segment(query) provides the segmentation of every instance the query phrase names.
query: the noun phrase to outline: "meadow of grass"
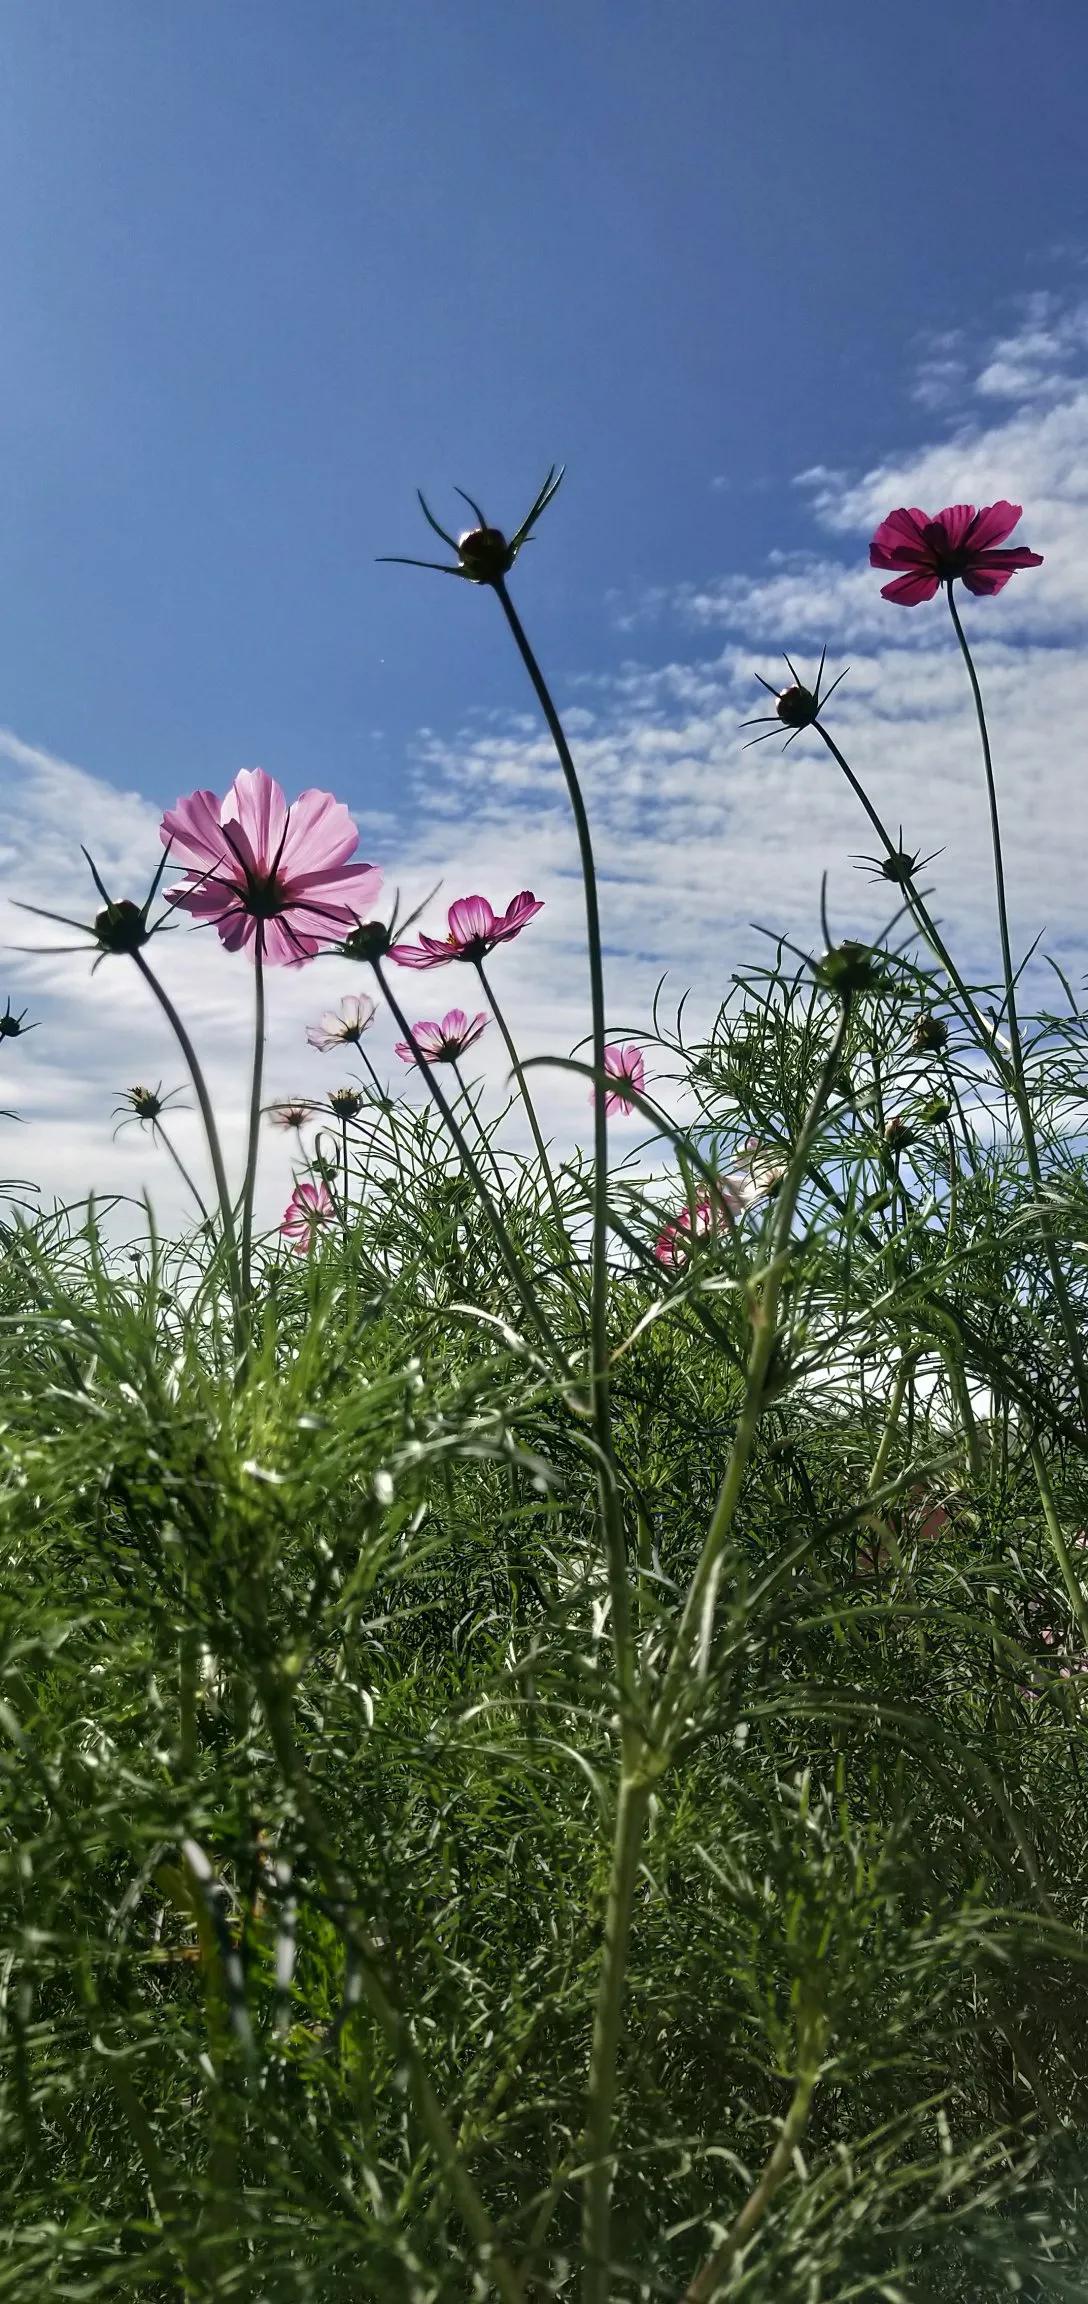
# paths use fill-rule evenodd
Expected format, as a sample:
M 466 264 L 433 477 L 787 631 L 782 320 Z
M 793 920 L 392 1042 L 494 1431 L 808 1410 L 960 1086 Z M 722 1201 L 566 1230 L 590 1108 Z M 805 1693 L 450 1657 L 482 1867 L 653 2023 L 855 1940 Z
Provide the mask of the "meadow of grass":
M 607 1043 L 592 848 L 574 762 L 506 584 L 517 551 L 480 518 L 451 563 L 503 609 L 552 732 L 582 843 L 590 947 L 588 1079 L 622 1093 L 642 1122 L 642 1155 L 609 1164 L 605 1096 L 597 1094 L 592 1152 L 564 1154 L 524 1124 L 538 1076 L 511 1052 L 511 1120 L 481 1108 L 442 1046 L 412 1032 L 387 922 L 348 930 L 362 990 L 390 998 L 429 1094 L 421 1109 L 382 1090 L 356 1033 L 357 1089 L 319 1112 L 285 1234 L 252 1238 L 263 1033 L 260 963 L 251 1156 L 236 1200 L 210 1160 L 189 1230 L 120 1247 L 93 1210 L 7 1213 L 0 1264 L 0 2109 L 4 2142 L 0 2298 L 103 2298 L 625 2304 L 824 2304 L 1088 2298 L 1088 1969 L 1085 1958 L 1088 1383 L 1084 1366 L 1087 1016 L 1056 974 L 1052 1010 L 1022 1016 L 1004 912 L 996 791 L 980 698 L 980 805 L 992 799 L 1003 971 L 995 988 L 965 978 L 929 912 L 922 865 L 884 832 L 812 689 L 795 680 L 770 709 L 771 727 L 813 729 L 869 811 L 892 922 L 883 941 L 771 956 L 731 985 L 705 1038 L 657 1006 L 636 1060 Z M 105 892 L 90 934 L 112 966 L 154 967 L 152 915 Z M 248 859 L 237 895 L 259 957 L 276 879 Z

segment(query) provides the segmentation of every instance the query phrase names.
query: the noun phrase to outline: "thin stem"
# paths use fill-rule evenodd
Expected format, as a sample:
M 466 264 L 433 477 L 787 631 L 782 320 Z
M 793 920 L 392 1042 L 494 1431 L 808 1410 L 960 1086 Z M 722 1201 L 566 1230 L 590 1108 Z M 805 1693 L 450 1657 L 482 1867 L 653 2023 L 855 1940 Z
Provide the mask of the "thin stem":
M 516 1045 L 483 966 L 482 959 L 477 959 L 476 966 L 480 983 L 502 1037 L 518 1087 L 540 1161 L 558 1229 L 566 1236 L 566 1226 L 546 1145 Z
M 761 1298 L 752 1304 L 753 1337 L 742 1407 L 724 1479 L 684 1606 L 673 1649 L 647 1733 L 625 1764 L 619 1792 L 604 1942 L 591 2049 L 586 2136 L 589 2167 L 583 2206 L 584 2304 L 608 2304 L 612 2177 L 611 2150 L 619 2048 L 633 1897 L 642 1835 L 649 1804 L 649 1783 L 639 1772 L 652 1752 L 655 1771 L 664 1766 L 697 1645 L 703 1671 L 708 1663 L 716 1599 L 727 1539 L 754 1445 L 777 1337 L 778 1312 L 791 1228 L 811 1149 L 840 1066 L 850 1011 L 844 1002 L 830 1048 L 780 1190 Z
M 788 2174 L 807 2121 L 818 2075 L 806 2073 L 797 2080 L 793 2099 L 772 2152 L 757 2183 L 722 2242 L 693 2279 L 685 2292 L 683 2304 L 710 2304 L 741 2251 L 756 2230 L 779 2187 Z
M 1012 1079 L 1030 1177 L 1042 1215 L 1041 1228 L 1064 1331 L 1077 1382 L 1082 1411 L 1088 1421 L 1088 1375 L 1080 1335 L 1049 1219 L 1044 1207 L 1043 1181 L 1032 1108 L 1027 1086 L 1015 992 L 1015 982 L 1008 917 L 998 802 L 986 716 L 977 672 L 953 595 L 953 579 L 947 581 L 949 611 L 971 686 L 981 744 L 989 810 L 999 930 L 1004 978 Z
M 243 1192 L 241 1258 L 243 1299 L 248 1304 L 251 1291 L 251 1265 L 254 1200 L 259 1147 L 264 1056 L 266 1031 L 264 970 L 262 936 L 259 928 L 254 947 L 255 982 L 254 1041 L 246 1167 Z
M 844 1002 L 836 1030 L 780 1189 L 761 1296 L 751 1309 L 753 1335 L 744 1398 L 731 1453 L 701 1553 L 690 1584 L 672 1654 L 653 1713 L 650 1735 L 659 1752 L 667 1741 L 679 1712 L 692 1655 L 697 1651 L 700 1672 L 707 1666 L 724 1551 L 755 1441 L 777 1335 L 777 1319 L 792 1224 L 811 1149 L 839 1068 L 848 1028 L 849 1008 Z
M 206 1222 L 210 1221 L 208 1208 L 190 1173 L 160 1120 L 154 1120 L 152 1124 L 152 1135 L 163 1145 L 187 1188 L 197 1203 L 202 1219 Z
M 909 877 L 895 883 L 902 888 L 917 924 L 963 1004 L 983 1047 L 1000 1062 L 1000 1051 L 995 1051 L 993 1036 L 944 942 L 913 879 Z M 811 724 L 840 769 L 864 810 L 888 857 L 898 857 L 900 852 L 848 761 L 825 727 L 818 720 Z
M 349 1908 L 355 1900 L 342 1876 L 329 1831 L 315 1798 L 311 1778 L 296 1747 L 289 1699 L 276 1672 L 258 1665 L 258 1687 L 274 1753 L 297 1802 L 315 1866 L 337 1911 L 344 1937 L 357 1957 L 364 1996 L 396 2060 L 404 2068 L 427 2136 L 458 2208 L 487 2265 L 488 2275 L 504 2304 L 524 2304 L 524 2282 L 505 2254 L 489 2213 L 460 2154 L 408 2022 L 391 1999 L 381 1978 L 377 1949 L 352 1919 Z
M 632 1909 L 642 1840 L 651 1790 L 646 1780 L 625 1773 L 620 1780 L 599 1982 L 588 2077 L 585 2151 L 588 2167 L 583 2206 L 583 2304 L 609 2304 L 611 2200 L 613 2182 L 612 2139 Z
M 343 1116 L 341 1124 L 341 1139 L 343 1190 L 341 1215 L 344 1238 L 347 1239 L 349 1227 L 348 1201 L 349 1197 L 349 1150 L 347 1117 Z
M 201 1115 L 216 1187 L 224 1242 L 228 1255 L 232 1298 L 237 1312 L 239 1304 L 238 1249 L 233 1210 L 213 1107 L 203 1072 L 189 1033 L 172 1000 L 149 966 L 142 952 L 137 951 L 132 956 L 137 967 L 163 1012 L 177 1040 L 188 1069 Z
M 407 1197 L 408 1181 L 400 1146 L 400 1142 L 394 1116 L 394 1103 L 368 1055 L 359 1044 L 358 1054 L 370 1077 L 376 1091 L 379 1102 L 379 1110 L 388 1115 L 390 1136 L 393 1148 L 394 1159 L 402 1192 Z
M 901 1353 L 895 1376 L 885 1424 L 868 1483 L 868 1494 L 876 1492 L 882 1486 L 888 1460 L 896 1435 L 908 1383 L 920 1353 L 915 1351 Z
M 472 1119 L 478 1139 L 486 1152 L 490 1168 L 494 1177 L 500 1201 L 504 1206 L 507 1202 L 507 1189 L 490 1136 L 479 1117 L 478 1100 L 474 1098 L 467 1085 L 459 1063 L 453 1060 L 452 1067 L 464 1103 Z
M 606 1033 L 602 945 L 596 872 L 589 823 L 575 766 L 555 704 L 502 578 L 493 586 L 546 721 L 564 777 L 579 844 L 586 915 L 591 1004 L 593 1066 L 598 1085 L 594 1108 L 594 1173 L 591 1264 L 590 1375 L 595 1436 L 600 1459 L 599 1504 L 607 1567 L 625 1761 L 631 1761 L 638 1742 L 631 1714 L 633 1666 L 625 1532 L 612 1442 L 608 1342 L 608 1150 L 607 1117 L 603 1088 Z
M 1082 1641 L 1088 1652 L 1088 1602 L 1076 1573 L 1067 1541 L 1062 1528 L 1046 1464 L 1038 1443 L 1033 1441 L 1029 1450 L 1049 1535 Z
M 415 1041 L 411 1028 L 386 978 L 380 960 L 375 958 L 371 963 L 379 988 L 404 1039 L 412 1048 L 419 1068 L 450 1133 L 473 1184 L 505 1269 L 528 1318 L 550 1355 L 561 1358 L 559 1348 L 534 1294 L 520 1267 L 515 1249 L 491 1198 L 481 1170 L 457 1118 L 436 1077 L 434 1070 Z

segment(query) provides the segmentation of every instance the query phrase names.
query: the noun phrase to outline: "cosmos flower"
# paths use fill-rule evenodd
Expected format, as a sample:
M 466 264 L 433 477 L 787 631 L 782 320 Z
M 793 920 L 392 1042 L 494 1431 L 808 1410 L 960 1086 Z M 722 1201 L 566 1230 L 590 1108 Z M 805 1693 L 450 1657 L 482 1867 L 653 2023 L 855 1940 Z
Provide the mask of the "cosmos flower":
M 344 997 L 338 1010 L 324 1012 L 317 1025 L 307 1028 L 307 1039 L 310 1045 L 323 1053 L 347 1044 L 358 1044 L 373 1022 L 376 1014 L 376 1003 L 364 993 Z
M 679 1269 L 687 1264 L 693 1245 L 732 1222 L 776 1190 L 785 1172 L 785 1162 L 773 1148 L 761 1146 L 757 1139 L 750 1139 L 746 1146 L 748 1166 L 716 1177 L 713 1192 L 705 1187 L 694 1206 L 688 1205 L 661 1231 L 655 1246 L 656 1259 L 668 1268 Z
M 398 944 L 391 947 L 390 956 L 401 965 L 417 969 L 427 969 L 447 965 L 454 961 L 479 962 L 497 945 L 515 938 L 543 906 L 530 891 L 523 891 L 514 897 L 502 915 L 496 915 L 489 901 L 480 895 L 471 895 L 454 903 L 448 910 L 448 935 L 444 940 L 421 934 L 418 944 Z
M 273 1126 L 286 1132 L 293 1131 L 300 1132 L 313 1116 L 316 1108 L 312 1103 L 300 1099 L 283 1101 L 270 1105 L 267 1109 L 267 1117 Z
M 988 596 L 998 593 L 1017 570 L 1042 565 L 1042 556 L 1023 547 L 999 549 L 1021 518 L 1022 507 L 1005 501 L 978 510 L 967 504 L 951 506 L 932 516 L 916 508 L 897 508 L 878 526 L 869 548 L 872 567 L 905 571 L 895 581 L 882 587 L 882 596 L 898 604 L 913 605 L 933 598 L 942 584 L 959 578 L 973 594 Z
M 311 1250 L 321 1229 L 333 1219 L 335 1213 L 334 1204 L 325 1184 L 306 1181 L 297 1184 L 281 1221 L 280 1230 L 296 1254 L 305 1255 Z
M 185 867 L 185 878 L 166 893 L 168 902 L 213 925 L 228 950 L 250 948 L 272 965 L 298 965 L 313 958 L 325 943 L 342 939 L 377 895 L 383 880 L 378 868 L 351 860 L 357 846 L 357 828 L 344 806 L 327 793 L 307 789 L 289 808 L 281 787 L 261 769 L 241 771 L 222 802 L 210 791 L 200 789 L 179 800 L 164 816 L 159 835 Z
M 464 1011 L 453 1008 L 439 1021 L 423 1021 L 412 1027 L 416 1047 L 404 1042 L 396 1043 L 395 1052 L 404 1063 L 413 1064 L 418 1061 L 417 1050 L 429 1064 L 457 1061 L 467 1048 L 480 1038 L 488 1022 L 487 1013 L 478 1013 L 470 1019 Z
M 643 1055 L 636 1045 L 623 1046 L 611 1044 L 604 1048 L 604 1069 L 609 1078 L 616 1082 L 616 1087 L 605 1092 L 605 1110 L 607 1114 L 620 1113 L 628 1116 L 635 1108 L 626 1091 L 631 1089 L 641 1096 L 645 1087 L 645 1071 Z M 595 1104 L 598 1091 L 595 1087 L 590 1094 L 590 1102 Z

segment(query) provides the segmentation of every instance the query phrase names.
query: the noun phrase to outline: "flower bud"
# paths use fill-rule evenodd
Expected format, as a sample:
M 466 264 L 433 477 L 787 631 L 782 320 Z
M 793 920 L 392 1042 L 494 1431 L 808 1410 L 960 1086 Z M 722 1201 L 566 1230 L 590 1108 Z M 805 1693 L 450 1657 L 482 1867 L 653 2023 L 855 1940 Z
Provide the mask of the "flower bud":
M 788 687 L 777 696 L 775 706 L 777 717 L 787 726 L 798 729 L 811 725 L 818 716 L 819 706 L 815 694 L 797 683 Z
M 363 1109 L 366 1099 L 360 1091 L 349 1086 L 340 1088 L 331 1092 L 328 1099 L 329 1107 L 333 1114 L 341 1121 L 354 1120 Z
M 886 855 L 879 867 L 881 877 L 898 886 L 905 886 L 912 880 L 918 865 L 918 857 L 900 848 Z
M 886 1150 L 892 1154 L 897 1154 L 906 1148 L 912 1139 L 912 1131 L 908 1123 L 902 1115 L 892 1115 L 884 1127 L 883 1140 Z
M 130 900 L 112 901 L 96 915 L 93 924 L 93 935 L 102 953 L 113 955 L 132 955 L 141 949 L 150 939 L 145 908 L 138 906 Z
M 392 940 L 391 931 L 382 921 L 359 922 L 339 946 L 344 957 L 367 962 L 380 961 L 388 953 Z
M 494 583 L 506 575 L 513 564 L 514 554 L 503 532 L 496 528 L 485 526 L 478 526 L 463 533 L 457 540 L 457 549 L 463 572 L 473 581 L 481 583 Z
M 917 1019 L 912 1037 L 912 1046 L 917 1053 L 939 1053 L 946 1047 L 948 1039 L 948 1026 L 929 1010 L 922 1010 Z

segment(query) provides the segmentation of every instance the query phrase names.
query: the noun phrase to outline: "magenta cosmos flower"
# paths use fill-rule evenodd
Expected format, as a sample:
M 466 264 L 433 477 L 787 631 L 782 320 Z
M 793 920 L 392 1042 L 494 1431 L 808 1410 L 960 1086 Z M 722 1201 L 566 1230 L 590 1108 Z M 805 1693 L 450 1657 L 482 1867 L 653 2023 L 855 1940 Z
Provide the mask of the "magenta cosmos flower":
M 401 965 L 417 969 L 428 969 L 460 961 L 479 963 L 496 945 L 514 939 L 544 905 L 527 889 L 514 896 L 504 914 L 496 915 L 489 901 L 480 895 L 471 895 L 455 902 L 448 910 L 449 934 L 444 940 L 421 934 L 418 945 L 400 944 L 392 946 L 390 956 Z
M 302 1182 L 296 1186 L 281 1222 L 280 1231 L 297 1254 L 306 1255 L 313 1246 L 321 1229 L 333 1219 L 335 1213 L 334 1204 L 325 1185 L 320 1183 Z
M 162 818 L 161 835 L 185 867 L 185 879 L 166 893 L 168 901 L 217 928 L 221 940 L 231 951 L 250 947 L 272 965 L 298 965 L 313 958 L 324 944 L 344 938 L 379 892 L 383 875 L 371 864 L 351 861 L 358 842 L 358 831 L 346 808 L 325 791 L 305 790 L 289 808 L 280 785 L 260 769 L 241 771 L 222 802 L 211 791 L 199 790 L 183 798 Z
M 605 1093 L 605 1110 L 607 1114 L 620 1113 L 627 1115 L 635 1108 L 627 1091 L 634 1090 L 636 1094 L 642 1094 L 645 1086 L 645 1072 L 643 1055 L 636 1045 L 623 1046 L 611 1044 L 604 1048 L 604 1071 L 617 1085 Z M 595 1104 L 598 1091 L 595 1087 L 590 1094 L 590 1102 Z
M 870 545 L 870 561 L 873 568 L 905 571 L 896 581 L 882 587 L 882 596 L 898 604 L 913 605 L 933 598 L 942 584 L 959 578 L 973 594 L 988 596 L 998 593 L 1017 570 L 1042 565 L 1042 556 L 1023 547 L 999 549 L 1020 520 L 1023 507 L 1004 501 L 978 510 L 967 504 L 951 506 L 932 516 L 915 507 L 895 509 L 878 527 Z
M 488 1022 L 487 1013 L 478 1013 L 470 1019 L 464 1011 L 454 1008 L 439 1021 L 423 1021 L 412 1027 L 416 1047 L 404 1042 L 395 1044 L 395 1052 L 405 1064 L 416 1064 L 419 1053 L 429 1064 L 457 1061 L 463 1052 L 480 1038 Z

